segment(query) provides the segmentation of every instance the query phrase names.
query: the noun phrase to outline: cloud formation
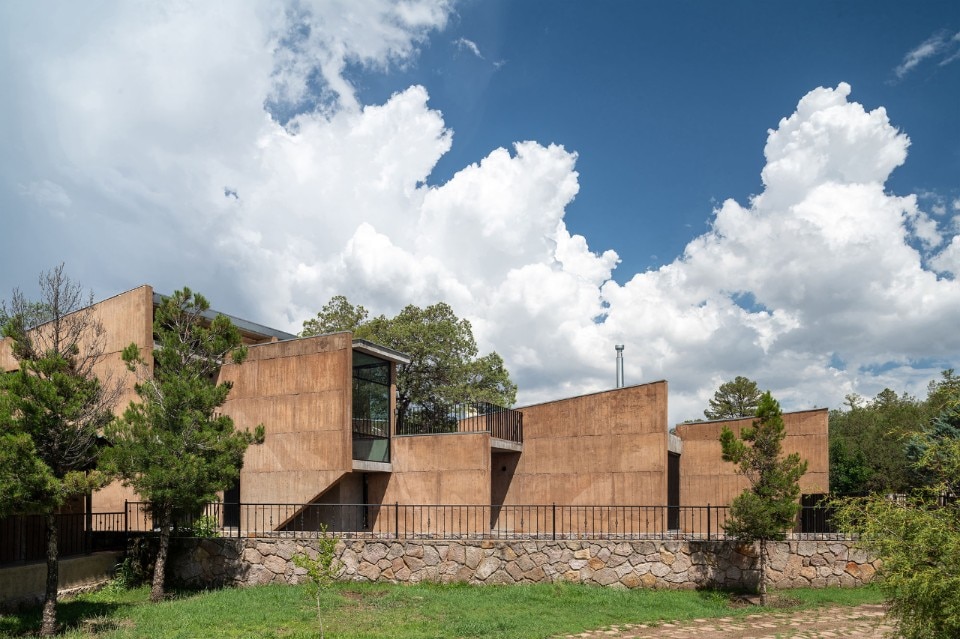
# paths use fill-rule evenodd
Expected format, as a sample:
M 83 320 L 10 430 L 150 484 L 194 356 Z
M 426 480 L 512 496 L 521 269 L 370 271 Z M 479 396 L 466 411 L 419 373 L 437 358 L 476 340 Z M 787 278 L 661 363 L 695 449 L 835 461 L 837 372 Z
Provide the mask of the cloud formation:
M 933 58 L 939 58 L 938 66 L 945 66 L 960 59 L 960 32 L 952 34 L 947 31 L 939 31 L 931 36 L 919 45 L 905 54 L 903 61 L 893 71 L 900 80 L 924 61 Z
M 838 405 L 844 393 L 882 387 L 884 376 L 871 370 L 902 366 L 940 355 L 951 357 L 960 350 L 960 339 L 948 326 L 960 306 L 960 284 L 924 266 L 927 259 L 941 272 L 952 268 L 953 247 L 937 252 L 944 239 L 935 221 L 918 208 L 915 196 L 898 197 L 885 192 L 884 184 L 892 171 L 905 161 L 909 140 L 891 125 L 883 108 L 869 111 L 849 100 L 850 86 L 843 84 L 834 89 L 816 88 L 799 101 L 795 112 L 769 133 L 765 151 L 764 190 L 746 206 L 728 199 L 716 212 L 712 230 L 689 243 L 682 258 L 654 272 L 639 274 L 623 287 L 608 282 L 603 291 L 611 306 L 610 320 L 624 325 L 652 327 L 641 332 L 654 341 L 672 327 L 682 327 L 665 341 L 669 348 L 648 348 L 647 356 L 665 376 L 696 380 L 695 368 L 720 374 L 716 381 L 734 376 L 737 370 L 754 371 L 751 376 L 782 389 L 781 394 L 795 405 Z M 702 387 L 682 385 L 675 390 L 681 396 L 702 394 Z
M 478 46 L 475 42 L 464 37 L 460 37 L 452 42 L 460 50 L 466 50 L 470 52 L 478 58 L 484 59 L 484 56 L 482 55 Z
M 407 303 L 428 304 L 444 299 L 472 322 L 482 348 L 503 354 L 526 403 L 612 387 L 615 343 L 626 344 L 627 383 L 669 379 L 671 419 L 696 418 L 719 383 L 743 373 L 775 391 L 788 408 L 838 405 L 846 392 L 875 393 L 886 385 L 914 391 L 960 354 L 960 336 L 954 327 L 960 301 L 957 205 L 931 218 L 913 195 L 893 196 L 883 187 L 891 172 L 906 161 L 909 139 L 892 125 L 883 107 L 869 110 L 850 99 L 851 87 L 815 88 L 768 134 L 762 191 L 748 202 L 724 201 L 714 212 L 710 231 L 690 241 L 681 257 L 620 284 L 611 279 L 620 257 L 569 231 L 563 217 L 580 189 L 576 152 L 549 141 L 523 141 L 491 150 L 441 185 L 427 186 L 427 178 L 456 140 L 440 112 L 430 106 L 428 87 L 408 86 L 381 104 L 359 104 L 350 69 L 409 65 L 428 34 L 445 26 L 450 10 L 447 2 L 350 3 L 351 11 L 338 11 L 328 3 L 145 6 L 117 5 L 100 13 L 66 7 L 51 25 L 37 19 L 25 4 L 0 7 L 0 26 L 14 56 L 2 62 L 0 77 L 19 99 L 0 104 L 0 127 L 12 143 L 0 153 L 6 187 L 0 193 L 10 231 L 39 233 L 54 212 L 63 218 L 29 256 L 12 244 L 4 249 L 21 255 L 27 277 L 62 259 L 107 295 L 148 281 L 163 291 L 190 284 L 229 312 L 294 332 L 333 295 L 341 293 L 377 312 L 394 313 Z

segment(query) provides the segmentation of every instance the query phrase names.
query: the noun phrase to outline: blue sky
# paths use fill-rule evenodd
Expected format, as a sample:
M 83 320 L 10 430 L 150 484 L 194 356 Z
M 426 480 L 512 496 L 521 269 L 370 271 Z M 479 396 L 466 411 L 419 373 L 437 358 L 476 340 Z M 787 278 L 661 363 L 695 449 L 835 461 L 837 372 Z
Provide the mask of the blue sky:
M 895 192 L 931 192 L 947 198 L 960 196 L 960 60 L 938 66 L 960 49 L 958 42 L 898 78 L 896 71 L 907 53 L 941 32 L 949 38 L 960 30 L 960 7 L 954 2 L 806 2 L 795 6 L 780 2 L 567 2 L 527 1 L 473 1 L 459 4 L 448 28 L 432 36 L 406 70 L 387 74 L 361 72 L 354 79 L 363 102 L 379 102 L 412 83 L 428 87 L 431 106 L 443 112 L 445 123 L 455 131 L 454 146 L 438 163 L 429 181 L 438 185 L 494 148 L 523 139 L 560 143 L 577 153 L 582 189 L 564 216 L 570 230 L 585 235 L 593 246 L 615 249 L 623 260 L 613 277 L 623 279 L 676 257 L 692 237 L 707 229 L 714 205 L 730 196 L 742 202 L 759 191 L 766 131 L 792 112 L 800 95 L 815 87 L 851 83 L 854 98 L 869 108 L 886 106 L 895 126 L 907 131 L 913 143 L 909 163 L 895 171 L 887 186 Z M 475 44 L 478 55 L 463 40 Z
M 954 2 L 567 2 L 264 0 L 162 4 L 37 2 L 0 5 L 0 78 L 8 98 L 0 103 L 0 296 L 19 286 L 30 294 L 38 272 L 59 263 L 102 298 L 147 282 L 163 293 L 189 284 L 226 312 L 294 332 L 335 293 L 383 314 L 443 300 L 472 322 L 481 348 L 502 354 L 526 404 L 611 387 L 616 343 L 626 343 L 627 383 L 668 379 L 671 421 L 697 417 L 720 382 L 745 374 L 776 393 L 787 409 L 840 405 L 848 392 L 871 396 L 885 387 L 920 394 L 941 369 L 960 365 L 960 282 L 960 5 Z

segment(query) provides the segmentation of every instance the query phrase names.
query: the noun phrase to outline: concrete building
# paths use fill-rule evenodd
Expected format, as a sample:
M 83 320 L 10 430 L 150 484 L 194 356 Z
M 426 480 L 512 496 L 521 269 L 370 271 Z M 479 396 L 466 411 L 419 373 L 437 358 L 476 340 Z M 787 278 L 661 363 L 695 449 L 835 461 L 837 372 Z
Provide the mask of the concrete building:
M 699 524 L 680 515 L 681 510 L 707 505 L 724 506 L 746 485 L 732 465 L 720 461 L 719 430 L 725 422 L 736 430 L 751 420 L 683 424 L 670 434 L 667 419 L 667 382 L 658 381 L 509 410 L 477 405 L 450 415 L 442 429 L 396 423 L 396 367 L 408 361 L 404 354 L 342 333 L 304 338 L 232 317 L 250 351 L 244 364 L 224 364 L 219 377 L 234 384 L 224 410 L 241 430 L 265 425 L 265 442 L 248 449 L 238 485 L 225 493 L 221 524 L 237 530 L 279 530 L 323 521 L 335 529 L 350 526 L 371 531 L 384 526 L 428 531 L 445 527 L 447 516 L 479 534 L 497 527 L 519 532 L 541 525 L 547 506 L 560 505 L 571 519 L 564 527 L 578 530 L 651 526 L 660 530 L 696 528 Z M 123 378 L 128 392 L 117 410 L 136 397 L 119 352 L 133 342 L 149 361 L 154 344 L 152 326 L 154 308 L 162 299 L 147 285 L 97 303 L 94 308 L 107 332 L 107 349 L 98 371 Z M 827 410 L 785 414 L 787 452 L 799 451 L 811 466 L 801 485 L 805 494 L 827 493 Z M 138 497 L 116 483 L 93 495 L 89 507 L 95 512 L 117 512 Z M 401 520 L 399 505 L 442 505 L 450 507 L 427 520 Z M 0 342 L 0 371 L 17 367 L 7 344 Z M 231 506 L 236 503 L 270 505 L 253 509 Z M 348 511 L 342 505 L 369 505 Z

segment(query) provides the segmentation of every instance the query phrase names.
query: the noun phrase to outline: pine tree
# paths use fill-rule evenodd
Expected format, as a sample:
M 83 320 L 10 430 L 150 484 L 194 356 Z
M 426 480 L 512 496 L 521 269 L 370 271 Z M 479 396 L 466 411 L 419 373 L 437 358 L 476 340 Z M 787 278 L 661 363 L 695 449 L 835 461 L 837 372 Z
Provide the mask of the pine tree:
M 92 296 L 86 298 L 80 285 L 68 278 L 62 264 L 40 276 L 40 301 L 30 301 L 18 290 L 14 291 L 9 310 L 4 306 L 3 335 L 19 365 L 16 371 L 0 376 L 0 513 L 43 514 L 46 518 L 46 553 L 47 573 L 40 635 L 55 635 L 59 571 L 58 523 L 57 510 L 69 500 L 86 494 L 104 484 L 105 477 L 95 469 L 99 452 L 99 433 L 112 417 L 112 410 L 121 388 L 108 379 L 100 380 L 94 369 L 103 357 L 105 333 L 92 308 Z
M 738 473 L 747 477 L 751 485 L 732 502 L 728 521 L 725 526 L 726 532 L 744 542 L 760 544 L 759 570 L 759 590 L 762 605 L 766 605 L 766 564 L 768 557 L 767 541 L 784 539 L 786 531 L 794 525 L 799 508 L 800 487 L 799 479 L 806 472 L 807 464 L 795 453 L 782 457 L 782 442 L 785 436 L 785 429 L 779 404 L 768 391 L 761 396 L 753 425 L 742 429 L 738 439 L 729 428 L 724 427 L 721 433 L 722 460 L 738 464 Z
M 111 446 L 105 454 L 105 463 L 142 497 L 149 502 L 154 524 L 160 530 L 160 541 L 151 590 L 151 601 L 160 601 L 164 595 L 165 570 L 173 522 L 180 516 L 194 516 L 221 491 L 235 482 L 242 466 L 244 453 L 251 442 L 263 440 L 263 426 L 258 427 L 256 435 L 235 430 L 231 418 L 216 411 L 227 399 L 232 384 L 215 382 L 221 364 L 227 356 L 235 363 L 241 363 L 246 356 L 238 329 L 223 314 L 207 319 L 209 304 L 204 297 L 186 288 L 165 299 L 154 313 L 154 337 L 158 346 L 154 349 L 152 364 L 144 359 L 135 343 L 124 349 L 123 357 L 129 368 L 141 377 L 135 388 L 140 401 L 132 403 L 110 429 Z
M 723 383 L 708 402 L 709 408 L 704 410 L 704 414 L 709 420 L 738 418 L 752 416 L 757 409 L 761 394 L 756 382 L 742 376 L 737 376 L 734 380 Z

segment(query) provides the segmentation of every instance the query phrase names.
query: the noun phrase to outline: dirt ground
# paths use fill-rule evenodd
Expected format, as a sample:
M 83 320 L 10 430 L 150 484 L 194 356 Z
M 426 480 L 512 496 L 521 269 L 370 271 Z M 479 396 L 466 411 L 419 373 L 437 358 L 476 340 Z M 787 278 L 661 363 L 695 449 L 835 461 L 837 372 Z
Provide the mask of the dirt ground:
M 670 624 L 642 624 L 617 626 L 575 635 L 568 635 L 567 639 L 788 639 L 834 639 L 838 638 L 857 639 L 882 639 L 891 636 L 892 626 L 886 618 L 884 605 L 869 604 L 853 607 L 836 607 L 790 612 L 777 612 L 736 617 L 695 620 Z

